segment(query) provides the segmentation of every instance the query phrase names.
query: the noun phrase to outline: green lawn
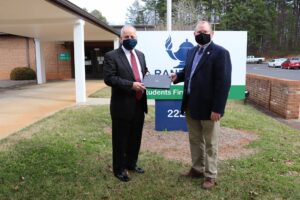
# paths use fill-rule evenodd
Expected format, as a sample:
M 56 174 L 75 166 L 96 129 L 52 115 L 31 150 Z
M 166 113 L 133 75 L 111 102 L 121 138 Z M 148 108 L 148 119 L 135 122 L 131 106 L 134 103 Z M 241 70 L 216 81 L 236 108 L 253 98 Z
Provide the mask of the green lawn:
M 105 87 L 97 91 L 89 96 L 89 97 L 94 98 L 110 98 L 111 94 L 111 87 L 107 87 L 109 86 Z
M 169 199 L 173 200 L 213 199 L 300 199 L 300 132 L 293 130 L 248 106 L 241 103 L 230 101 L 221 126 L 251 131 L 259 135 L 259 139 L 247 146 L 257 151 L 253 155 L 234 160 L 220 161 L 219 170 L 219 186 L 211 191 L 205 191 L 200 188 L 200 180 L 180 179 L 177 174 L 186 170 L 188 166 L 178 162 L 168 160 L 157 154 L 143 152 L 140 156 L 140 164 L 145 168 L 146 173 L 142 175 L 132 173 L 132 181 L 123 183 L 114 178 L 111 171 L 111 137 L 109 133 L 111 123 L 109 115 L 109 106 L 85 106 L 69 108 L 59 112 L 5 139 L 0 141 L 0 199 L 43 199 L 47 200 L 60 199 L 80 199 L 84 200 L 91 199 L 103 200 L 112 199 L 162 200 Z M 146 120 L 154 121 L 153 106 Z

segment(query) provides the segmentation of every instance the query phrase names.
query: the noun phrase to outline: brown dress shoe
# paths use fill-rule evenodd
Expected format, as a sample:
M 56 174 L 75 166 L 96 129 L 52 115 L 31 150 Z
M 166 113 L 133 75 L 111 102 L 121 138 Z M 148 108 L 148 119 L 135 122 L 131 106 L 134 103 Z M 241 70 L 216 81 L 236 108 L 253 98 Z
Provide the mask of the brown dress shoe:
M 209 190 L 216 186 L 217 184 L 216 179 L 212 178 L 206 177 L 203 182 L 202 184 L 202 188 L 208 190 Z
M 181 175 L 182 177 L 197 178 L 204 178 L 204 173 L 202 173 L 192 168 L 188 171 L 189 172 L 183 173 Z

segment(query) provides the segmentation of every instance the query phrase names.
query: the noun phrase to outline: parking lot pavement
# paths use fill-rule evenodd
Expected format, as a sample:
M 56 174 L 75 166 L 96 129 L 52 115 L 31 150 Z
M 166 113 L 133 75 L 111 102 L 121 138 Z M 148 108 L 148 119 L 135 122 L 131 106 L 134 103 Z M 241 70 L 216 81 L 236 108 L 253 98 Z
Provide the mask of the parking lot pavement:
M 269 68 L 267 64 L 265 63 L 261 64 L 247 64 L 246 71 L 247 74 L 250 73 L 266 76 L 274 77 L 283 79 L 294 80 L 300 80 L 300 70 L 298 69 L 290 69 L 273 68 Z

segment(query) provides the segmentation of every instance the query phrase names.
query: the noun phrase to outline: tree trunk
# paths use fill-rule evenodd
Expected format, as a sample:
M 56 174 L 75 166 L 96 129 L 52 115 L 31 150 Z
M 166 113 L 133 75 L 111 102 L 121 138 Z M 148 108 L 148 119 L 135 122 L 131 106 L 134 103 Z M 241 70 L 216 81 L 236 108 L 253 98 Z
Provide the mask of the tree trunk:
M 295 39 L 294 46 L 295 50 L 299 49 L 300 47 L 300 0 L 294 0 L 294 9 L 295 23 L 296 21 L 295 26 Z

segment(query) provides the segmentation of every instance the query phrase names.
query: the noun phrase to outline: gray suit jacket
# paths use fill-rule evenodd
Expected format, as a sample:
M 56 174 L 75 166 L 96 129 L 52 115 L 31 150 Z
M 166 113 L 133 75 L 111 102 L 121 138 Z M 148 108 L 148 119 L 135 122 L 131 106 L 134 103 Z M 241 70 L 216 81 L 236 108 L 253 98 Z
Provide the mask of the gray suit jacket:
M 121 47 L 117 49 L 109 52 L 105 54 L 104 61 L 104 81 L 107 85 L 112 87 L 112 92 L 110 108 L 111 115 L 113 119 L 131 119 L 134 115 L 136 104 L 135 92 L 132 88 L 133 83 L 135 80 L 133 72 L 130 64 L 122 48 Z M 145 57 L 143 53 L 135 49 L 141 67 L 143 78 L 148 71 L 146 66 Z M 140 100 L 143 106 L 144 112 L 147 113 L 147 104 L 146 91 L 145 91 L 141 100 Z

